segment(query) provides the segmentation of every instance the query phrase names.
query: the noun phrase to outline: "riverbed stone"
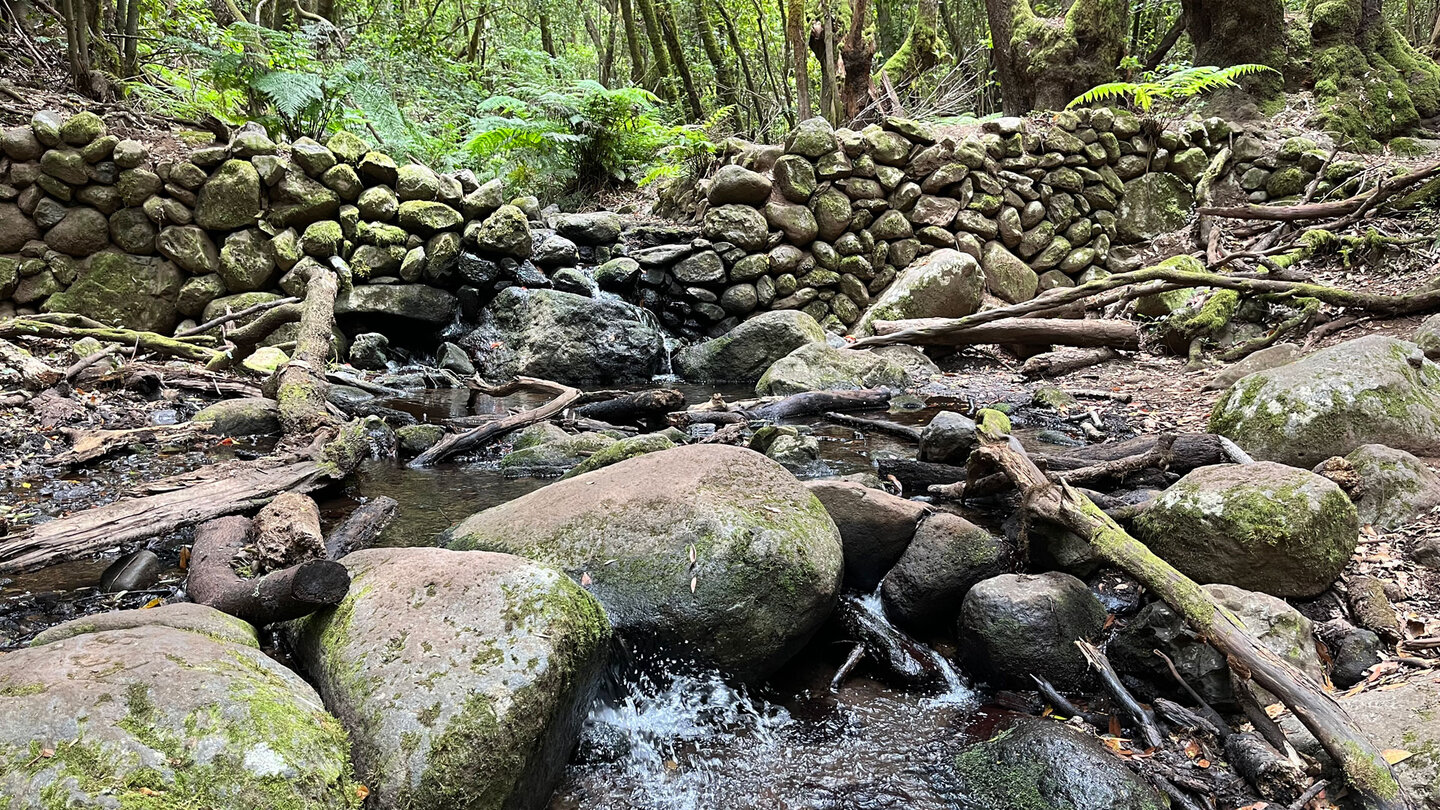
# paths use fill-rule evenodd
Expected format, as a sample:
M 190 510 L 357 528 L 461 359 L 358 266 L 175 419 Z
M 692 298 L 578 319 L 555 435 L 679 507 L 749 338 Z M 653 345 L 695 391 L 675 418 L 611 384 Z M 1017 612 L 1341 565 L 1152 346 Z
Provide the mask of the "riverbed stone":
M 232 233 L 226 238 L 220 252 L 219 274 L 224 281 L 227 289 L 232 292 L 247 292 L 266 288 L 274 275 L 276 267 L 274 255 L 268 238 L 259 230 L 254 228 Z
M 1122 242 L 1138 242 L 1148 240 L 1183 227 L 1188 219 L 1194 202 L 1193 190 L 1179 176 L 1166 172 L 1150 172 L 1126 183 L 1118 207 L 1116 224 L 1117 234 Z
M 570 383 L 608 383 L 625 380 L 649 379 L 658 366 L 664 339 L 652 320 L 635 307 L 622 301 L 591 298 L 561 291 L 510 287 L 503 290 L 481 311 L 478 327 L 459 342 L 486 372 L 503 378 L 521 374 Z
M 758 315 L 718 338 L 688 346 L 673 357 L 676 371 L 687 380 L 702 382 L 756 382 L 775 361 L 805 344 L 826 342 L 824 332 L 813 318 L 798 310 L 776 310 Z
M 50 297 L 42 308 L 45 312 L 74 312 L 102 322 L 120 325 L 127 328 L 168 334 L 179 319 L 176 301 L 183 277 L 174 264 L 151 257 L 141 257 L 109 251 L 94 254 L 88 261 L 88 268 L 69 288 Z
M 358 786 L 351 777 L 346 733 L 303 679 L 261 652 L 252 639 L 236 640 L 234 631 L 205 632 L 203 623 L 171 627 L 157 614 L 151 623 L 112 622 L 113 629 L 98 629 L 9 652 L 0 659 L 0 804 L 18 809 L 56 806 L 117 807 L 163 807 L 178 801 L 197 807 L 283 807 L 301 810 L 338 810 L 353 807 Z M 221 627 L 222 617 L 204 623 Z
M 822 343 L 807 343 L 774 362 L 764 373 L 756 384 L 756 394 L 762 396 L 782 396 L 810 391 L 863 389 L 885 387 L 902 389 L 911 383 L 910 376 L 903 366 L 867 351 L 834 348 Z
M 279 407 L 275 400 L 263 397 L 247 397 L 219 401 L 196 413 L 191 422 L 199 423 L 206 422 L 212 423 L 210 431 L 223 436 L 241 436 L 280 434 Z
M 1071 810 L 1162 810 L 1170 805 L 1144 780 L 1130 771 L 1118 757 L 1092 736 L 1051 718 L 1020 717 L 1010 728 L 987 741 L 968 748 L 955 759 L 956 786 L 947 786 L 968 799 L 960 806 L 1000 810 L 1029 810 L 1043 808 Z
M 789 241 L 797 245 L 807 245 L 815 239 L 818 233 L 818 224 L 812 211 L 804 205 L 774 201 L 767 204 L 764 209 L 764 217 L 769 226 L 784 233 Z
M 806 481 L 806 486 L 821 502 L 839 530 L 844 553 L 845 587 L 868 593 L 873 590 L 901 557 L 913 538 L 918 524 L 928 511 L 925 505 L 850 481 L 828 480 Z
M 984 278 L 987 290 L 1009 303 L 1021 303 L 1034 297 L 1038 289 L 1039 278 L 1033 269 L 1007 249 L 1001 242 L 993 240 L 985 244 L 981 263 L 984 269 Z
M 981 581 L 969 589 L 964 598 L 959 623 L 960 635 L 972 663 L 995 685 L 1033 689 L 1030 673 L 1046 678 L 1059 689 L 1077 689 L 1088 682 L 1088 665 L 1074 642 L 1082 638 L 1100 642 L 1106 616 L 1105 609 L 1084 583 L 1069 574 L 1050 572 L 1039 574 L 1004 574 Z
M 73 207 L 67 209 L 62 219 L 46 232 L 45 241 L 51 248 L 70 256 L 82 258 L 96 253 L 109 245 L 109 226 L 107 218 L 100 211 L 87 207 Z
M 554 221 L 555 228 L 559 234 L 579 244 L 590 245 L 599 245 L 612 243 L 619 239 L 624 226 L 624 221 L 618 214 L 607 211 L 596 211 L 583 213 L 565 214 L 556 217 Z
M 753 207 L 738 205 L 723 205 L 708 209 L 702 221 L 702 234 L 708 239 L 719 242 L 728 242 L 748 252 L 758 251 L 764 248 L 768 232 L 768 227 L 765 215 Z
M 1344 458 L 1349 466 L 1359 477 L 1359 490 L 1350 494 L 1355 503 L 1360 523 L 1384 530 L 1396 529 L 1440 504 L 1440 478 L 1420 459 L 1409 453 L 1379 444 L 1366 444 L 1357 448 Z
M 771 181 L 763 175 L 738 165 L 730 164 L 719 168 L 710 179 L 706 197 L 711 205 L 742 204 L 756 206 L 762 205 L 770 195 L 772 187 Z
M 978 262 L 966 253 L 950 249 L 939 249 L 917 260 L 898 274 L 893 282 L 876 298 L 852 330 L 857 335 L 870 335 L 874 321 L 935 317 L 955 318 L 972 314 L 979 309 L 985 285 L 985 277 Z
M 1379 443 L 1422 456 L 1440 454 L 1440 369 L 1413 344 L 1377 333 L 1329 347 L 1287 365 L 1249 375 L 1236 382 L 1214 405 L 1209 423 L 1210 431 L 1226 436 L 1257 458 L 1310 467 L 1328 457 L 1347 454 L 1362 444 Z
M 1338 577 L 1356 547 L 1359 525 L 1354 505 L 1336 484 L 1311 472 L 1271 462 L 1258 462 L 1245 465 L 1217 465 L 1197 468 L 1166 489 L 1136 521 L 1136 534 L 1154 553 L 1197 582 L 1226 584 L 1283 597 L 1311 597 L 1323 592 Z
M 381 316 L 409 321 L 413 324 L 446 324 L 454 317 L 458 303 L 454 295 L 444 290 L 422 284 L 373 284 L 356 286 L 338 295 L 334 310 L 337 316 L 343 319 L 347 316 Z
M 39 231 L 32 220 L 15 205 L 6 203 L 0 203 L 0 253 L 16 253 L 28 242 L 39 238 Z
M 1255 352 L 1218 372 L 1201 390 L 1225 390 L 1244 377 L 1254 373 L 1280 367 L 1304 357 L 1304 352 L 1298 344 L 1287 342 L 1274 345 Z
M 558 477 L 573 469 L 593 454 L 601 452 L 618 441 L 611 436 L 596 432 L 585 432 L 577 434 L 564 434 L 552 439 L 532 444 L 526 441 L 517 440 L 515 448 L 500 459 L 499 468 L 507 477 Z
M 567 472 L 561 477 L 569 478 L 596 470 L 647 453 L 657 452 L 670 449 L 676 446 L 667 436 L 661 433 L 648 433 L 617 440 L 602 449 L 591 454 Z
M 899 625 L 916 629 L 937 629 L 951 625 L 959 613 L 964 596 L 975 584 L 985 579 L 1005 573 L 1008 565 L 1009 549 L 1005 542 L 960 516 L 949 512 L 939 511 L 926 517 L 919 525 L 904 553 L 885 577 L 881 587 L 881 594 L 886 614 Z
M 352 575 L 350 592 L 340 605 L 293 622 L 291 633 L 298 661 L 315 680 L 327 705 L 350 733 L 357 775 L 369 788 L 368 808 L 442 807 L 535 810 L 544 806 L 560 777 L 603 668 L 611 630 L 601 605 L 558 570 L 510 555 L 427 548 L 362 549 L 341 559 Z
M 820 502 L 779 464 L 747 449 L 721 445 L 683 447 L 650 453 L 554 484 L 467 518 L 444 535 L 450 548 L 498 550 L 521 554 L 565 570 L 599 598 L 620 634 L 653 639 L 671 653 L 695 656 L 741 678 L 762 677 L 777 668 L 803 646 L 829 615 L 840 588 L 843 560 L 839 534 Z

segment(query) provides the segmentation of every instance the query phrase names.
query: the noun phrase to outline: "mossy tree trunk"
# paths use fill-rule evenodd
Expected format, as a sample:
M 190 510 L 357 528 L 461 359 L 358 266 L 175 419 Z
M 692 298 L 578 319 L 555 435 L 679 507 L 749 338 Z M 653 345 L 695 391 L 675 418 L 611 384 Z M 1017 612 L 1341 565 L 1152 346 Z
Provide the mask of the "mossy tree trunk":
M 1383 16 L 1382 0 L 1312 0 L 1310 7 L 1310 33 L 1313 50 L 1315 94 L 1321 105 L 1317 123 L 1356 149 L 1375 149 L 1384 141 L 1412 130 L 1421 120 L 1440 114 L 1440 70 L 1434 61 L 1415 50 Z
M 808 52 L 805 39 L 805 0 L 787 0 L 785 5 L 786 15 L 786 39 L 788 52 L 793 62 L 792 67 L 796 90 L 796 103 L 799 120 L 806 120 L 812 116 L 813 109 L 811 103 L 808 70 Z
M 871 73 L 876 48 L 874 39 L 866 36 L 865 31 L 868 16 L 869 0 L 852 0 L 850 26 L 840 46 L 841 57 L 844 73 L 841 95 L 844 115 L 849 120 L 853 120 L 875 99 Z
M 901 47 L 885 63 L 882 70 L 896 86 L 909 85 L 929 72 L 940 61 L 941 47 L 939 36 L 939 0 L 919 0 L 916 7 L 915 16 L 908 35 Z
M 620 10 L 623 22 L 624 32 L 627 47 L 630 58 L 630 72 L 632 84 L 648 87 L 653 89 L 654 85 L 647 75 L 647 65 L 644 53 L 644 47 L 636 24 L 634 11 L 630 0 L 619 0 Z
M 661 27 L 665 44 L 676 72 L 680 78 L 687 106 L 694 119 L 698 120 L 704 117 L 704 111 L 685 52 L 678 37 L 678 21 L 669 0 L 655 0 L 656 11 Z
M 1046 18 L 1036 15 L 1028 0 L 986 0 L 997 71 L 1000 77 L 1004 112 L 1013 116 L 1035 109 L 1059 110 L 1077 96 L 1096 85 L 1114 80 L 1119 63 L 1126 50 L 1129 8 L 1125 0 L 1076 0 L 1063 17 Z
M 1181 0 L 1187 32 L 1196 50 L 1195 64 L 1225 67 L 1239 64 L 1258 63 L 1270 66 L 1279 72 L 1254 75 L 1241 80 L 1241 91 L 1223 91 L 1214 98 L 1215 102 L 1227 106 L 1252 100 L 1264 112 L 1284 103 L 1282 94 L 1289 69 L 1289 60 L 1286 48 L 1286 20 L 1283 0 Z

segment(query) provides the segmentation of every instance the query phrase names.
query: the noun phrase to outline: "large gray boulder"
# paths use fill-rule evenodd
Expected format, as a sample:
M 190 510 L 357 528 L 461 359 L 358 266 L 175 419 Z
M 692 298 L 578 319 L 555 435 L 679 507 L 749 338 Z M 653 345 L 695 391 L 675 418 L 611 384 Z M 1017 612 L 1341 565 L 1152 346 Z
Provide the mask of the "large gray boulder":
M 757 206 L 763 205 L 771 193 L 772 187 L 771 180 L 763 175 L 738 165 L 731 164 L 720 167 L 711 178 L 706 192 L 708 201 L 712 205 L 739 204 Z
M 970 255 L 951 249 L 941 249 L 917 260 L 900 272 L 892 283 L 877 297 L 852 330 L 857 335 L 869 335 L 874 321 L 934 317 L 962 317 L 978 311 L 985 288 L 985 277 L 978 262 Z
M 580 244 L 595 245 L 612 243 L 619 239 L 625 220 L 618 214 L 606 211 L 597 211 L 588 213 L 564 214 L 556 217 L 554 221 L 555 228 L 560 235 Z
M 869 351 L 833 348 L 823 343 L 807 343 L 774 363 L 765 371 L 755 386 L 759 396 L 784 395 L 823 390 L 849 390 L 885 387 L 903 389 L 912 383 L 911 374 L 898 363 Z
M 823 344 L 826 340 L 824 331 L 810 315 L 797 310 L 777 310 L 757 315 L 722 336 L 687 347 L 674 356 L 675 371 L 688 380 L 705 382 L 716 381 L 754 383 L 773 363 L 801 346 L 808 344 Z
M 843 547 L 845 568 L 845 587 L 868 593 L 874 589 L 902 556 L 914 537 L 917 525 L 927 513 L 926 505 L 877 490 L 855 482 L 835 480 L 806 481 L 806 486 L 821 502 L 839 530 Z
M 478 327 L 463 339 L 460 345 L 472 354 L 483 373 L 502 378 L 522 374 L 569 383 L 610 383 L 615 381 L 649 379 L 657 368 L 663 348 L 663 336 L 654 324 L 640 309 L 617 300 L 595 299 L 561 291 L 512 287 L 502 290 L 480 314 Z
M 654 641 L 673 654 L 692 655 L 743 678 L 764 676 L 780 666 L 803 645 L 831 613 L 840 588 L 843 560 L 839 533 L 821 503 L 779 464 L 747 449 L 721 445 L 683 447 L 646 454 L 559 482 L 469 517 L 445 533 L 450 548 L 506 551 L 563 568 L 600 599 L 620 633 Z
M 1420 459 L 1409 453 L 1379 444 L 1366 444 L 1357 448 L 1344 459 L 1359 477 L 1359 490 L 1351 493 L 1361 524 L 1388 530 L 1398 528 L 1414 518 L 1440 505 L 1440 478 Z M 1321 472 L 1324 462 L 1316 471 Z
M 935 629 L 950 625 L 959 613 L 964 595 L 979 581 L 1005 573 L 1008 566 L 1009 549 L 1003 541 L 960 516 L 949 512 L 935 512 L 920 523 L 903 555 L 884 578 L 881 594 L 886 614 L 899 624 L 918 629 Z
M 1242 378 L 1213 406 L 1209 429 L 1230 438 L 1257 458 L 1310 467 L 1330 456 L 1344 456 L 1362 444 L 1378 443 L 1423 456 L 1440 454 L 1440 367 L 1427 360 L 1416 345 L 1377 334 L 1335 345 L 1288 364 Z
M 1117 234 L 1121 242 L 1136 242 L 1148 240 L 1183 227 L 1189 218 L 1194 202 L 1193 188 L 1178 176 L 1165 172 L 1150 172 L 1126 183 L 1119 202 L 1116 224 Z
M 759 211 L 749 206 L 731 204 L 711 208 L 706 212 L 702 224 L 702 234 L 710 240 L 728 242 L 750 252 L 761 250 L 765 245 L 768 234 L 767 218 Z
M 1136 521 L 1136 534 L 1154 553 L 1197 582 L 1226 584 L 1283 597 L 1313 597 L 1332 585 L 1348 561 L 1357 543 L 1359 525 L 1354 505 L 1335 483 L 1311 472 L 1270 462 L 1258 462 L 1245 465 L 1219 465 L 1196 468 L 1160 494 Z
M 611 632 L 605 613 L 596 600 L 557 570 L 514 556 L 427 548 L 365 549 L 342 558 L 352 577 L 350 592 L 341 604 L 295 622 L 291 629 L 297 658 L 318 685 L 326 703 L 350 732 L 358 777 L 371 789 L 367 807 L 535 810 L 545 805 L 562 771 L 603 668 Z
M 335 314 L 342 318 L 349 316 L 381 316 L 425 324 L 442 324 L 450 322 L 454 317 L 458 306 L 457 299 L 449 292 L 423 284 L 392 284 L 388 285 L 360 285 L 340 294 L 336 299 Z
M 28 241 L 39 239 L 40 233 L 34 222 L 17 206 L 6 203 L 0 203 L 0 253 L 11 253 L 19 251 Z
M 1012 727 L 988 741 L 971 746 L 955 759 L 958 793 L 967 799 L 959 806 L 987 810 L 1163 810 L 1170 804 L 1094 737 L 1053 719 L 1021 717 Z
M 1006 574 L 981 581 L 967 591 L 962 604 L 959 629 L 964 648 L 977 669 L 995 685 L 1033 689 L 1032 673 L 1046 679 L 1063 691 L 1086 685 L 1089 666 L 1074 642 L 1083 639 L 1100 642 L 1107 612 L 1083 582 L 1068 574 L 1050 572 L 1038 575 Z
M 250 628 L 211 609 L 192 606 L 179 613 L 175 607 L 86 618 L 52 630 L 34 646 L 0 655 L 0 805 L 15 810 L 60 807 L 155 807 L 300 808 L 304 810 L 340 810 L 354 806 L 358 785 L 350 778 L 349 745 L 344 728 L 326 712 L 318 695 L 304 680 L 260 651 Z
M 212 230 L 231 230 L 247 227 L 255 223 L 261 211 L 261 182 L 257 170 L 249 161 L 234 159 L 225 162 L 205 183 L 199 193 L 194 214 L 196 223 L 201 227 Z
M 51 296 L 43 306 L 44 311 L 78 313 L 102 322 L 134 329 L 168 334 L 179 319 L 176 303 L 183 278 L 174 264 L 154 257 L 140 257 L 106 250 L 88 259 L 88 269 L 66 290 Z

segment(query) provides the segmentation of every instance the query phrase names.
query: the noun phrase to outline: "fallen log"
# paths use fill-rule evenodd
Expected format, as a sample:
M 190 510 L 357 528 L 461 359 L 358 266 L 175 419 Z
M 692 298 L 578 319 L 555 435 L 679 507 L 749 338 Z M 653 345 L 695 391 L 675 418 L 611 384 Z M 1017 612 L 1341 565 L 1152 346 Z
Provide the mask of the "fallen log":
M 878 409 L 887 407 L 894 392 L 888 389 L 859 389 L 842 391 L 818 391 L 804 392 L 787 396 L 780 400 L 748 409 L 742 412 L 746 418 L 772 421 L 820 414 L 831 411 Z
M 356 509 L 326 537 L 324 543 L 326 559 L 337 560 L 354 551 L 370 547 L 396 516 L 398 502 L 387 496 L 375 496 Z
M 24 389 L 36 391 L 50 387 L 62 379 L 62 373 L 46 364 L 19 346 L 4 340 L 0 340 L 0 376 L 7 377 L 13 374 L 17 383 Z
M 231 564 L 250 540 L 253 522 L 244 517 L 230 516 L 207 521 L 198 528 L 192 551 L 187 579 L 187 592 L 195 601 L 259 626 L 302 617 L 323 607 L 338 604 L 348 592 L 350 577 L 345 566 L 330 560 L 311 560 L 254 578 L 242 577 Z
M 1220 607 L 1204 589 L 1153 553 L 1071 486 L 1051 482 L 1026 455 L 1011 448 L 1008 436 L 993 427 L 993 419 L 982 419 L 975 458 L 1002 470 L 1020 491 L 1025 508 L 1038 518 L 1062 525 L 1089 542 L 1099 557 L 1123 570 L 1153 592 L 1224 656 L 1238 676 L 1250 679 L 1273 694 L 1295 714 L 1340 767 L 1352 787 L 1377 810 L 1409 810 L 1412 805 L 1379 748 L 1359 728 L 1332 697 L 1305 674 L 1266 648 L 1247 632 L 1232 613 Z
M 256 574 L 279 570 L 308 560 L 324 558 L 325 546 L 321 530 L 318 506 L 312 498 L 296 492 L 282 492 L 258 511 L 252 525 L 254 537 L 252 557 Z
M 863 431 L 871 431 L 882 433 L 918 443 L 921 438 L 921 430 L 915 427 L 878 419 L 871 419 L 834 412 L 828 412 L 823 415 L 827 420 Z
M 646 425 L 665 418 L 666 414 L 685 406 L 685 395 L 676 389 L 655 389 L 635 392 L 628 392 L 611 399 L 582 405 L 575 410 L 579 416 L 613 424 Z
M 308 274 L 306 292 L 296 349 L 290 361 L 279 370 L 276 398 L 279 404 L 280 420 L 284 433 L 288 436 L 307 434 L 334 423 L 327 406 L 325 370 L 328 364 L 333 342 L 334 308 L 338 285 L 335 273 L 316 265 Z
M 1036 355 L 1024 361 L 1020 370 L 1021 374 L 1027 377 L 1049 377 L 1060 376 L 1109 361 L 1120 356 L 1114 349 L 1104 347 L 1100 348 L 1059 350 Z
M 346 425 L 328 442 L 318 441 L 305 451 L 243 462 L 224 462 L 144 485 L 142 490 L 153 494 L 125 498 L 109 504 L 68 515 L 0 539 L 0 575 L 23 572 L 196 525 L 218 517 L 257 509 L 283 491 L 310 492 L 343 478 L 369 454 L 368 422 L 358 421 Z
M 1440 163 L 1433 163 L 1418 170 L 1386 179 L 1369 192 L 1338 201 L 1281 206 L 1247 205 L 1228 207 L 1199 208 L 1199 215 L 1225 218 L 1276 221 L 1339 218 L 1331 227 L 1343 227 L 1359 220 L 1363 215 L 1410 186 L 1429 179 L 1440 172 Z
M 1062 454 L 1028 453 L 1031 460 L 1052 472 L 1061 472 L 1144 455 L 1151 452 L 1165 437 L 1155 435 L 1146 435 L 1123 441 L 1089 445 L 1073 449 Z M 1180 433 L 1174 435 L 1167 461 L 1167 470 L 1182 474 L 1198 467 L 1231 462 L 1220 437 L 1213 434 Z
M 169 337 L 157 333 L 102 326 L 73 326 L 51 320 L 36 318 L 12 318 L 0 322 L 0 338 L 22 335 L 60 339 L 73 341 L 88 337 L 104 342 L 124 344 L 148 351 L 203 363 L 208 363 L 222 354 L 214 349 L 207 347 L 196 337 L 182 339 Z
M 1059 345 L 1086 348 L 1105 348 L 1136 351 L 1140 345 L 1140 332 L 1137 323 L 1123 320 L 1099 319 L 1083 320 L 1033 317 L 1007 319 L 956 330 L 943 331 L 915 341 L 920 344 L 957 346 L 987 344 L 1014 345 Z M 921 330 L 943 324 L 950 319 L 935 318 L 873 322 L 874 334 L 883 336 L 910 330 Z
M 91 430 L 67 429 L 63 431 L 71 440 L 71 448 L 44 461 L 47 466 L 66 467 L 96 459 L 127 446 L 151 442 L 172 443 L 194 439 L 202 432 L 195 423 L 183 423 L 174 425 L 157 425 L 133 429 L 111 430 Z
M 527 388 L 552 394 L 553 398 L 544 405 L 489 422 L 461 433 L 445 435 L 441 440 L 408 463 L 410 468 L 420 468 L 432 465 L 452 456 L 479 448 L 510 432 L 547 419 L 571 407 L 582 394 L 578 389 L 537 378 L 520 377 L 512 382 L 488 389 L 480 388 L 481 392 L 493 396 L 502 396 Z

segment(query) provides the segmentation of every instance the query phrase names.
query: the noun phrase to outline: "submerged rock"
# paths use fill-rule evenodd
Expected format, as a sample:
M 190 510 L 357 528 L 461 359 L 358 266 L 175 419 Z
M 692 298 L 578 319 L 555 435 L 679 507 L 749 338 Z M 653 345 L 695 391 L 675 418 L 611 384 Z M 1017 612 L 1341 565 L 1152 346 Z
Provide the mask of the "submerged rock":
M 963 600 L 959 625 L 963 646 L 976 667 L 998 686 L 1032 689 L 1031 673 L 1043 677 L 1063 691 L 1083 686 L 1088 680 L 1088 665 L 1074 642 L 1080 638 L 1100 642 L 1107 611 L 1083 582 L 1067 574 L 1051 572 L 1037 575 L 1005 574 L 981 581 L 969 589 Z
M 1294 362 L 1242 378 L 1215 404 L 1209 424 L 1210 430 L 1230 438 L 1257 458 L 1310 467 L 1328 457 L 1347 454 L 1362 444 L 1378 443 L 1423 456 L 1440 453 L 1440 367 L 1427 360 L 1416 345 L 1382 335 L 1371 335 L 1326 348 Z
M 987 741 L 973 746 L 956 758 L 954 773 L 961 808 L 980 810 L 1036 810 L 1044 808 L 1071 810 L 1163 810 L 1169 804 L 1146 782 L 1132 772 L 1094 737 L 1053 719 L 1022 717 L 1009 729 Z
M 567 383 L 605 383 L 650 378 L 657 367 L 663 348 L 663 335 L 638 307 L 618 301 L 591 298 L 553 290 L 535 290 L 510 287 L 500 292 L 480 314 L 478 327 L 463 339 L 460 345 L 473 355 L 482 373 L 502 378 L 524 374 Z
M 60 806 L 153 807 L 184 806 L 326 810 L 354 807 L 357 785 L 350 777 L 349 746 L 344 729 L 325 710 L 314 690 L 295 674 L 266 656 L 232 618 L 194 605 L 181 618 L 173 608 L 112 614 L 57 628 L 35 646 L 0 655 L 0 805 L 16 809 Z
M 825 343 L 825 333 L 811 316 L 798 310 L 778 310 L 764 313 L 745 321 L 723 336 L 687 347 L 674 356 L 676 371 L 687 380 L 697 381 L 756 382 L 773 363 L 801 346 Z
M 495 550 L 523 555 L 564 569 L 601 599 L 618 631 L 636 640 L 653 641 L 673 653 L 694 655 L 740 677 L 764 676 L 783 663 L 807 641 L 832 610 L 839 588 L 843 561 L 839 534 L 820 502 L 778 464 L 750 450 L 727 446 L 692 446 L 650 453 L 554 484 L 469 517 L 445 533 L 450 548 Z
M 1157 555 L 1197 582 L 1226 584 L 1279 596 L 1314 597 L 1335 581 L 1356 547 L 1359 525 L 1354 505 L 1340 488 L 1329 480 L 1307 471 L 1267 461 L 1244 465 L 1220 465 L 1196 468 L 1159 495 L 1136 522 L 1136 535 Z
M 342 559 L 353 578 L 349 594 L 340 605 L 294 622 L 291 632 L 298 659 L 316 681 L 327 704 L 351 734 L 357 774 L 371 791 L 367 806 L 378 808 L 509 808 L 533 810 L 544 806 L 564 767 L 603 668 L 611 631 L 600 604 L 557 570 L 509 555 L 424 548 L 360 550 Z

